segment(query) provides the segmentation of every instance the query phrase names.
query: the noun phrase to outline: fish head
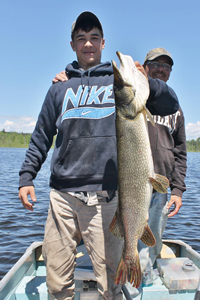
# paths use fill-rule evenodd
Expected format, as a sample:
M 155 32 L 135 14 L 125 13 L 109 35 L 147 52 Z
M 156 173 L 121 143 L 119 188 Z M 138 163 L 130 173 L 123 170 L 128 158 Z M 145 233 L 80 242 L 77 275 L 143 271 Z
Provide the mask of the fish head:
M 114 75 L 114 86 L 115 100 L 116 108 L 120 110 L 122 114 L 132 118 L 135 118 L 137 114 L 143 110 L 149 95 L 149 87 L 148 80 L 143 73 L 138 70 L 131 56 L 127 55 L 123 55 L 121 52 L 116 52 L 120 62 L 120 67 L 118 68 L 116 63 L 112 60 L 113 69 Z

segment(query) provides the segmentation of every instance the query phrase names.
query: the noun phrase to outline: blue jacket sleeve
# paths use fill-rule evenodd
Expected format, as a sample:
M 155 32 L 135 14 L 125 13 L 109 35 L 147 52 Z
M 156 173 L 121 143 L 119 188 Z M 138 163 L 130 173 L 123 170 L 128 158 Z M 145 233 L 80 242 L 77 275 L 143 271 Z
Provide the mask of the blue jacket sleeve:
M 50 89 L 47 94 L 40 113 L 34 130 L 30 140 L 29 149 L 27 150 L 25 160 L 22 165 L 21 169 L 19 173 L 20 177 L 19 184 L 19 188 L 24 186 L 28 186 L 33 185 L 32 181 L 36 176 L 47 156 L 49 150 L 53 142 L 53 138 L 56 133 L 56 111 L 52 97 Z
M 178 99 L 175 93 L 166 83 L 161 80 L 157 79 L 152 79 L 151 77 L 147 77 L 149 78 L 150 94 L 146 105 L 150 112 L 154 115 L 158 115 L 163 116 L 170 115 L 176 112 L 179 108 L 179 104 Z

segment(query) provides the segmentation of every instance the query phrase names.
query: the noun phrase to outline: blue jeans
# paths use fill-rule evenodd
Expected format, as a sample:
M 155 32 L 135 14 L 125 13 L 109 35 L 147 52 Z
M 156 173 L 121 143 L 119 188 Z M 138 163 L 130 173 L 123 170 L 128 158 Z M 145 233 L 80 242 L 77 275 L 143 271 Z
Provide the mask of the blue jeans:
M 142 273 L 146 270 L 153 269 L 153 265 L 156 259 L 162 248 L 162 237 L 164 230 L 165 229 L 168 217 L 168 209 L 166 208 L 167 202 L 168 204 L 167 198 L 167 194 L 161 194 L 157 192 L 153 193 L 149 210 L 149 219 L 148 223 L 153 233 L 156 240 L 156 245 L 153 247 L 148 247 L 139 240 L 138 244 L 138 248 L 139 254 Z

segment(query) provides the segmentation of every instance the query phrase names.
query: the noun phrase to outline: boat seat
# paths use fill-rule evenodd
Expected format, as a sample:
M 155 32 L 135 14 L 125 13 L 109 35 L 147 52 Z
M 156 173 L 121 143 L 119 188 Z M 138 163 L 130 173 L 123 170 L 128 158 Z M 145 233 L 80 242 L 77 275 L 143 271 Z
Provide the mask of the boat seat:
M 165 244 L 163 244 L 163 246 L 159 256 L 159 258 L 176 258 L 176 253 L 179 251 L 175 249 L 174 250 L 175 246 L 173 248 L 171 247 L 172 248 L 169 247 Z

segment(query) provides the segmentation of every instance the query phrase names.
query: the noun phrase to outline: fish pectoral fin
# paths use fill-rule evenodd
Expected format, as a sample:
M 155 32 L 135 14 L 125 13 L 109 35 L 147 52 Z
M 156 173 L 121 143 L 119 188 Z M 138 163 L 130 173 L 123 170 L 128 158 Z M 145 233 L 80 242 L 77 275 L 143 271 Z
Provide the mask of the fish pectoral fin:
M 162 194 L 163 194 L 167 193 L 167 189 L 169 186 L 169 180 L 164 176 L 157 174 L 155 174 L 155 178 L 150 177 L 150 180 L 153 187 L 156 191 Z
M 116 214 L 115 214 L 111 223 L 109 227 L 110 231 L 114 234 L 113 235 L 119 238 L 123 238 L 123 233 L 121 228 L 120 225 L 118 218 L 118 215 L 116 211 Z
M 120 282 L 122 286 L 124 284 L 127 282 L 127 281 L 131 283 L 133 286 L 134 287 L 138 288 L 141 282 L 142 278 L 142 276 L 140 264 L 138 252 L 135 255 L 134 259 L 126 257 L 125 257 L 124 253 L 123 253 L 120 261 L 118 267 L 115 279 L 115 283 L 118 285 Z
M 153 247 L 156 243 L 155 237 L 154 236 L 148 224 L 148 222 L 145 227 L 142 235 L 140 239 L 141 239 L 142 242 L 149 247 Z
M 143 113 L 147 116 L 152 125 L 155 126 L 155 123 L 152 115 L 145 105 L 143 106 L 144 108 Z

